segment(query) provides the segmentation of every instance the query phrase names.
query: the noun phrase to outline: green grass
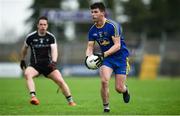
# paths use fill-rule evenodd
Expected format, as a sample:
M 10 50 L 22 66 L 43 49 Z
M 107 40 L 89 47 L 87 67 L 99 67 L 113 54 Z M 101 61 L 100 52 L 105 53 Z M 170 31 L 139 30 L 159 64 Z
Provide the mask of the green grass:
M 2 115 L 6 114 L 7 115 L 31 115 L 35 114 L 40 115 L 103 115 L 102 103 L 99 91 L 100 89 L 100 82 L 99 78 L 92 78 L 94 77 L 85 78 L 81 77 L 77 78 L 65 78 L 65 79 L 69 86 L 72 92 L 74 99 L 78 104 L 76 107 L 72 107 L 68 106 L 64 96 L 60 93 L 56 94 L 57 87 L 51 80 L 41 77 L 35 79 L 36 86 L 37 90 L 37 96 L 40 101 L 40 105 L 36 106 L 30 104 L 29 101 L 30 97 L 26 87 L 25 79 L 12 79 L 6 78 L 0 79 L 0 114 Z M 117 93 L 114 89 L 114 79 L 112 78 L 110 82 L 110 106 L 111 110 L 110 115 L 150 115 L 148 114 L 155 115 L 160 115 L 167 114 L 165 115 L 174 114 L 180 114 L 180 79 L 171 79 L 169 78 L 153 80 L 145 80 L 145 81 L 134 79 L 128 79 L 127 83 L 130 90 L 131 96 L 131 101 L 127 104 L 123 103 L 122 95 Z

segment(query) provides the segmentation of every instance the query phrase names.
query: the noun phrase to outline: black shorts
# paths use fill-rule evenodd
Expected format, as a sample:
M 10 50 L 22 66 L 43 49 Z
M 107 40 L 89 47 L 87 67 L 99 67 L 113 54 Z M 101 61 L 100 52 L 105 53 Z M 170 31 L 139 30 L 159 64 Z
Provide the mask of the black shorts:
M 31 64 L 29 65 L 36 69 L 39 73 L 40 74 L 42 74 L 47 77 L 50 73 L 57 69 L 57 67 L 55 66 L 53 67 L 48 65 L 50 64 L 46 63 L 42 63 L 40 64 L 36 63 L 38 64 Z

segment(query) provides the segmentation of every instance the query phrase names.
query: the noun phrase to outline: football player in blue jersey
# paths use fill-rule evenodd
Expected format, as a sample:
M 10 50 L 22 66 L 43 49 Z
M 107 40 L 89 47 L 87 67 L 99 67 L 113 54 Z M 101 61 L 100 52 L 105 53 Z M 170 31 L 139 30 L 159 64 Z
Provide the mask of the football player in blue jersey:
M 88 42 L 86 52 L 86 57 L 87 57 L 93 54 L 95 42 L 97 42 L 98 43 L 100 47 L 102 52 L 101 57 L 99 60 L 102 60 L 102 64 L 99 70 L 99 72 L 101 80 L 101 95 L 104 108 L 104 112 L 110 112 L 109 101 L 109 81 L 113 72 L 114 72 L 115 76 L 115 88 L 118 93 L 122 93 L 124 102 L 127 103 L 130 101 L 130 96 L 125 80 L 126 82 L 127 75 L 130 68 L 129 66 L 128 59 L 129 53 L 125 43 L 123 34 L 122 33 L 122 29 L 121 25 L 114 21 L 106 18 L 105 15 L 105 5 L 101 2 L 96 2 L 90 6 L 92 19 L 94 23 L 94 25 L 90 28 L 88 36 Z

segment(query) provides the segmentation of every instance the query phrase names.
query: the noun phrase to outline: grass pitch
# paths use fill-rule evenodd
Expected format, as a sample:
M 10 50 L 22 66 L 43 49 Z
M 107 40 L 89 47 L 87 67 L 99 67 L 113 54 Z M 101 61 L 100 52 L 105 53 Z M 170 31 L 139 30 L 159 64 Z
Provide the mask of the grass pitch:
M 4 78 L 0 79 L 0 115 L 35 115 L 33 114 L 40 115 L 104 115 L 103 110 L 102 103 L 100 95 L 100 79 L 91 77 L 87 78 L 88 77 L 65 77 L 65 79 L 68 84 L 70 88 L 75 101 L 78 105 L 76 107 L 72 107 L 68 106 L 65 98 L 60 91 L 57 95 L 56 91 L 58 86 L 52 81 L 43 77 L 40 77 L 35 79 L 36 86 L 37 96 L 40 101 L 40 105 L 36 106 L 30 104 L 29 101 L 30 99 L 29 92 L 27 91 L 25 79 L 22 78 L 18 79 L 14 79 Z M 171 79 L 169 78 L 153 80 L 144 80 L 144 81 L 132 78 L 128 78 L 128 81 L 127 81 L 131 96 L 131 101 L 127 104 L 124 103 L 122 99 L 122 95 L 117 93 L 114 89 L 114 78 L 112 78 L 110 82 L 110 105 L 111 111 L 108 115 L 165 115 L 180 114 L 180 79 Z

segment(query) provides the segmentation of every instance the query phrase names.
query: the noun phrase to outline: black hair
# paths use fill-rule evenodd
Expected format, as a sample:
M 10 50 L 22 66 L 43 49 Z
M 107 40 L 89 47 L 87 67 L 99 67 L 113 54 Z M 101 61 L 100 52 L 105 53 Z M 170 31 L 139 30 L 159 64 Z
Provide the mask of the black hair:
M 95 2 L 97 3 L 92 3 L 94 4 L 90 5 L 90 9 L 95 9 L 99 8 L 101 10 L 99 11 L 104 11 L 104 13 L 106 9 L 104 4 L 101 2 Z
M 40 17 L 39 17 L 37 22 L 38 24 L 40 20 L 46 20 L 48 23 L 48 18 L 46 16 L 42 16 Z

